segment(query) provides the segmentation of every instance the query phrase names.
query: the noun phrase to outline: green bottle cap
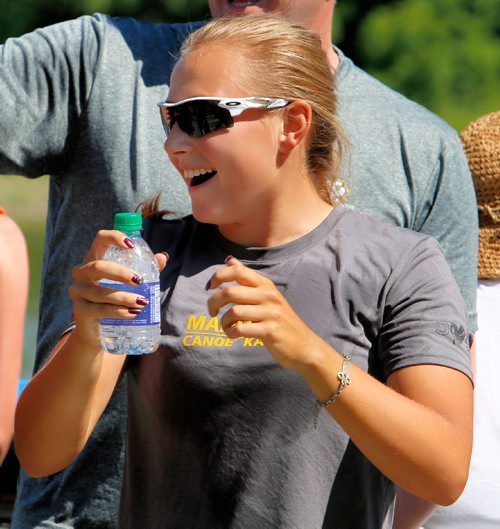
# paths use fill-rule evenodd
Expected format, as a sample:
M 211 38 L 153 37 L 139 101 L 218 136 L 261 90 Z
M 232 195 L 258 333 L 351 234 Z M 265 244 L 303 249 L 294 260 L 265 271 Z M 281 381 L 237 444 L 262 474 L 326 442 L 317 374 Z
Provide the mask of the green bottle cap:
M 121 231 L 127 232 L 131 231 L 142 230 L 142 217 L 141 213 L 131 212 L 124 212 L 115 214 L 114 219 L 114 229 Z

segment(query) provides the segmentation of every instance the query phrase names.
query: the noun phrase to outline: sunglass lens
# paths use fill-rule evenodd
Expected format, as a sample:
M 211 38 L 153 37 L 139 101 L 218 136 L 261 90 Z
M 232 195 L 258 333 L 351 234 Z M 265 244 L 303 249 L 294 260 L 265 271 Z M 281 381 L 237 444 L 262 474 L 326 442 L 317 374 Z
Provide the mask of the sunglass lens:
M 211 132 L 222 129 L 231 127 L 235 124 L 229 110 L 219 107 L 215 101 L 208 101 L 198 100 L 168 108 L 161 106 L 161 113 L 163 125 L 167 133 L 177 122 L 182 131 L 193 137 L 201 137 Z
M 160 113 L 162 125 L 165 132 L 168 135 L 175 122 L 172 119 L 171 113 L 167 107 L 160 106 Z
M 210 132 L 226 128 L 232 127 L 234 123 L 232 117 L 227 109 L 219 107 L 215 101 L 197 101 L 192 103 L 193 109 L 193 127 L 195 131 L 195 136 L 202 136 Z

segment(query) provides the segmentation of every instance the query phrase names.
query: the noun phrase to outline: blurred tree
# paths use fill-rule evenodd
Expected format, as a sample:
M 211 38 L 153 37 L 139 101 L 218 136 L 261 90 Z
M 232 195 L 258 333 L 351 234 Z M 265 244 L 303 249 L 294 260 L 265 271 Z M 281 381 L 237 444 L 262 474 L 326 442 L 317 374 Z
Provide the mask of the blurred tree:
M 356 42 L 363 66 L 375 76 L 390 86 L 424 105 L 443 117 L 459 130 L 481 114 L 500 109 L 500 0 L 406 0 L 386 3 L 375 7 L 361 20 L 356 37 Z
M 359 29 L 365 17 L 376 7 L 394 4 L 398 0 L 365 0 L 361 2 L 358 0 L 337 0 L 335 11 L 333 33 L 333 41 L 351 58 L 359 65 L 362 58 L 359 52 L 358 39 Z

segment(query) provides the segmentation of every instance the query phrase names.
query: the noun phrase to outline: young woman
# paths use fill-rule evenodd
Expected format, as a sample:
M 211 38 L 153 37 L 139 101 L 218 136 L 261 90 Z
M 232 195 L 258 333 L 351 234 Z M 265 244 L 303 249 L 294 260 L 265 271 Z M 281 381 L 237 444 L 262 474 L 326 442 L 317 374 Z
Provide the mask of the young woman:
M 373 220 L 335 203 L 330 194 L 340 150 L 340 131 L 336 121 L 333 76 L 317 36 L 306 30 L 270 16 L 245 17 L 212 21 L 189 37 L 172 76 L 168 101 L 159 105 L 168 135 L 164 148 L 188 187 L 194 215 L 176 221 L 153 215 L 143 235 L 156 252 L 167 250 L 171 258 L 162 273 L 162 344 L 154 355 L 126 358 L 106 354 L 100 349 L 100 317 L 132 318 L 143 305 L 134 295 L 97 286 L 103 278 L 132 284 L 135 271 L 101 260 L 110 244 L 125 248 L 131 243 L 118 231 L 100 231 L 81 266 L 74 269 L 71 290 L 75 321 L 73 330 L 62 338 L 46 367 L 39 372 L 22 395 L 16 418 L 16 446 L 24 468 L 34 477 L 54 473 L 70 463 L 83 448 L 125 369 L 129 392 L 127 458 L 121 506 L 121 527 L 210 528 L 390 528 L 396 483 L 430 501 L 448 505 L 458 497 L 466 481 L 471 447 L 472 391 L 466 309 L 435 240 Z M 162 268 L 166 256 L 157 254 Z

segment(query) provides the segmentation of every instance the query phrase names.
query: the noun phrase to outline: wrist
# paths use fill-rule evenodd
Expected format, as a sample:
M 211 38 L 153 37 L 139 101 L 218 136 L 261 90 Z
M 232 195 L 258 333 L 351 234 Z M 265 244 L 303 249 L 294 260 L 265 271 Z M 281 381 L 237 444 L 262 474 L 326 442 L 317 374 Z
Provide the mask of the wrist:
M 100 332 L 100 326 L 98 322 L 94 325 L 86 324 L 80 324 L 76 323 L 74 329 L 70 334 L 68 340 L 70 340 L 73 347 L 92 353 L 97 354 L 102 351 Z
M 346 361 L 346 356 L 338 352 L 323 340 L 319 340 L 318 342 L 311 346 L 310 353 L 307 363 L 301 369 L 299 373 L 307 382 L 321 403 L 328 401 L 339 388 L 340 379 L 339 374 L 347 370 Z M 348 384 L 346 379 L 345 384 L 341 391 L 343 390 L 345 386 L 350 384 L 350 378 Z
M 351 356 L 343 355 L 343 361 L 341 370 L 337 373 L 338 385 L 337 390 L 326 400 L 316 399 L 316 409 L 315 413 L 314 422 L 315 428 L 317 427 L 319 411 L 322 407 L 327 408 L 332 405 L 340 398 L 342 393 L 347 386 L 351 384 L 351 379 L 349 375 L 349 364 L 351 360 Z

